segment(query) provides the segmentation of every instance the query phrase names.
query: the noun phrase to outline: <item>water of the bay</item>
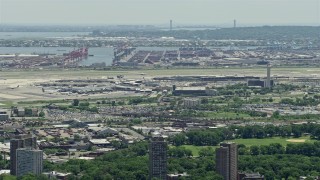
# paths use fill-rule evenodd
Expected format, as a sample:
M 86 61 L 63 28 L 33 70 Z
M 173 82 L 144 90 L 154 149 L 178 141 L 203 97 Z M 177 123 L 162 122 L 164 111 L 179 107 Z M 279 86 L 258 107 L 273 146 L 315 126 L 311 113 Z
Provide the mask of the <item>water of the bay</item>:
M 0 47 L 0 54 L 51 54 L 62 55 L 71 51 L 75 49 L 76 48 L 62 47 Z M 94 63 L 106 63 L 106 65 L 110 65 L 112 64 L 113 56 L 113 48 L 111 47 L 100 47 L 96 48 L 89 48 L 89 55 L 93 55 L 94 56 L 90 56 L 86 59 L 81 62 L 80 65 L 88 66 Z
M 0 32 L 0 40 L 6 40 L 25 39 L 29 40 L 38 39 L 65 38 L 86 36 L 90 34 L 89 32 Z M 60 55 L 70 52 L 77 48 L 63 47 L 0 47 L 0 54 L 53 54 Z M 95 47 L 93 48 L 89 48 L 89 57 L 81 62 L 80 61 L 80 65 L 85 66 L 89 66 L 94 63 L 104 63 L 108 66 L 111 66 L 114 54 L 113 47 Z M 178 50 L 178 47 L 138 47 L 137 50 L 163 51 L 166 50 Z M 222 49 L 230 49 L 230 47 L 219 47 Z M 243 49 L 249 49 L 249 47 L 244 47 Z M 236 47 L 236 49 L 242 49 L 240 48 Z M 208 48 L 214 48 L 213 46 Z

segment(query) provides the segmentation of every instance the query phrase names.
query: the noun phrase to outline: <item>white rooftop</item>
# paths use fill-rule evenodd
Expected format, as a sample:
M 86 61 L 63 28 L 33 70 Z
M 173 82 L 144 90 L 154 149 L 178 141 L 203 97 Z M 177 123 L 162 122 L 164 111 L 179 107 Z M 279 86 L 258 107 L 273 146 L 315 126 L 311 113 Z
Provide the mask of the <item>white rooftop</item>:
M 94 144 L 110 144 L 110 142 L 108 140 L 104 139 L 91 139 L 90 142 Z

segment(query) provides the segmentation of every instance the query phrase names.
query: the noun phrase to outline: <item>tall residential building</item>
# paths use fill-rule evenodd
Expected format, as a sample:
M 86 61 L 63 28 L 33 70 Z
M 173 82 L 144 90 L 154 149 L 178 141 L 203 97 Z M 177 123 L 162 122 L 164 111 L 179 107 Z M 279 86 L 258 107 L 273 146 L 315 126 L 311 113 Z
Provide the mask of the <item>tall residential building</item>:
M 173 22 L 174 21 L 170 20 L 170 31 L 174 30 L 173 29 Z
M 155 137 L 153 137 L 149 145 L 149 179 L 156 178 L 163 180 L 165 180 L 167 175 L 167 142 L 165 141 L 163 137 L 159 136 Z
M 216 149 L 216 171 L 225 178 L 223 179 L 226 180 L 237 180 L 237 173 L 238 175 L 237 168 L 237 163 L 238 157 L 237 159 L 238 154 L 237 149 L 237 144 L 233 143 L 221 143 L 219 148 Z
M 43 167 L 43 151 L 29 148 L 21 148 L 16 150 L 16 176 L 22 176 L 29 173 L 32 173 L 36 175 L 40 175 L 42 173 Z
M 17 136 L 13 139 L 11 139 L 10 144 L 10 160 L 11 164 L 10 169 L 10 174 L 13 175 L 17 175 L 17 170 L 16 172 L 17 166 L 17 155 L 16 150 L 22 148 L 31 148 L 35 149 L 36 147 L 36 137 L 34 137 L 30 134 L 22 134 L 24 135 L 19 135 Z

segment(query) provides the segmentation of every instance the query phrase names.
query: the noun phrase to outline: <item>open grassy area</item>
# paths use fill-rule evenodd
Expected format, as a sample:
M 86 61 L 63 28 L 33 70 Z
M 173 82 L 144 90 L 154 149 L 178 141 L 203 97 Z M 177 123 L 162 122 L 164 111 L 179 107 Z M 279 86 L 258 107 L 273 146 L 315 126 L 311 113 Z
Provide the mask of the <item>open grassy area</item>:
M 193 156 L 199 156 L 199 153 L 200 149 L 205 148 L 210 146 L 198 146 L 188 145 L 184 145 L 180 147 L 183 147 L 192 151 Z M 214 149 L 218 147 L 216 146 L 211 146 L 212 147 L 213 147 Z
M 285 146 L 290 143 L 298 143 L 309 142 L 313 142 L 316 140 L 311 140 L 309 136 L 303 136 L 305 137 L 295 138 L 287 138 L 277 137 L 261 139 L 254 139 L 256 138 L 250 139 L 240 139 L 230 140 L 230 142 L 234 142 L 238 144 L 243 144 L 246 146 L 259 145 L 257 146 L 265 145 L 269 145 L 272 143 L 279 143 L 284 146 Z M 208 146 L 203 146 L 185 145 L 180 146 L 183 147 L 192 151 L 193 156 L 199 156 L 199 151 L 203 148 L 210 147 Z M 219 146 L 209 146 L 215 149 Z
M 9 108 L 15 104 L 11 101 L 0 101 L 0 108 Z
M 240 139 L 230 140 L 238 144 L 243 144 L 247 146 L 258 145 L 258 146 L 263 145 L 268 145 L 272 143 L 278 143 L 284 146 L 285 146 L 290 143 L 298 143 L 309 142 L 313 142 L 316 140 L 311 140 L 309 136 L 303 136 L 305 137 L 295 138 L 287 138 L 277 137 L 261 139 L 254 139 L 256 138 L 250 139 Z

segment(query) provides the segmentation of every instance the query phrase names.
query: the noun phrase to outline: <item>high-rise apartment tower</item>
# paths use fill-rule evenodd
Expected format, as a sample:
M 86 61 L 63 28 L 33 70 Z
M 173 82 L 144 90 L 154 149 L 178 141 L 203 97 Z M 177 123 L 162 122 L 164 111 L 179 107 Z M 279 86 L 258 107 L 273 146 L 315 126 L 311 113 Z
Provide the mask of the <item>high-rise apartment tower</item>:
M 30 134 L 22 134 L 24 135 L 19 135 L 17 136 L 13 139 L 11 139 L 10 144 L 10 163 L 11 161 L 10 170 L 10 174 L 13 175 L 17 175 L 17 149 L 24 148 L 31 148 L 36 149 L 36 137 L 34 137 Z
M 225 178 L 223 179 L 226 180 L 237 180 L 237 173 L 238 175 L 237 168 L 238 153 L 237 150 L 237 144 L 233 143 L 221 143 L 219 148 L 216 149 L 216 171 Z
M 16 176 L 20 177 L 29 173 L 36 174 L 34 175 L 39 175 L 42 173 L 43 167 L 43 152 L 44 151 L 30 148 L 21 148 L 16 150 Z
M 154 136 L 149 144 L 149 179 L 155 178 L 163 180 L 165 180 L 167 175 L 167 143 L 163 137 L 159 136 L 155 137 Z

